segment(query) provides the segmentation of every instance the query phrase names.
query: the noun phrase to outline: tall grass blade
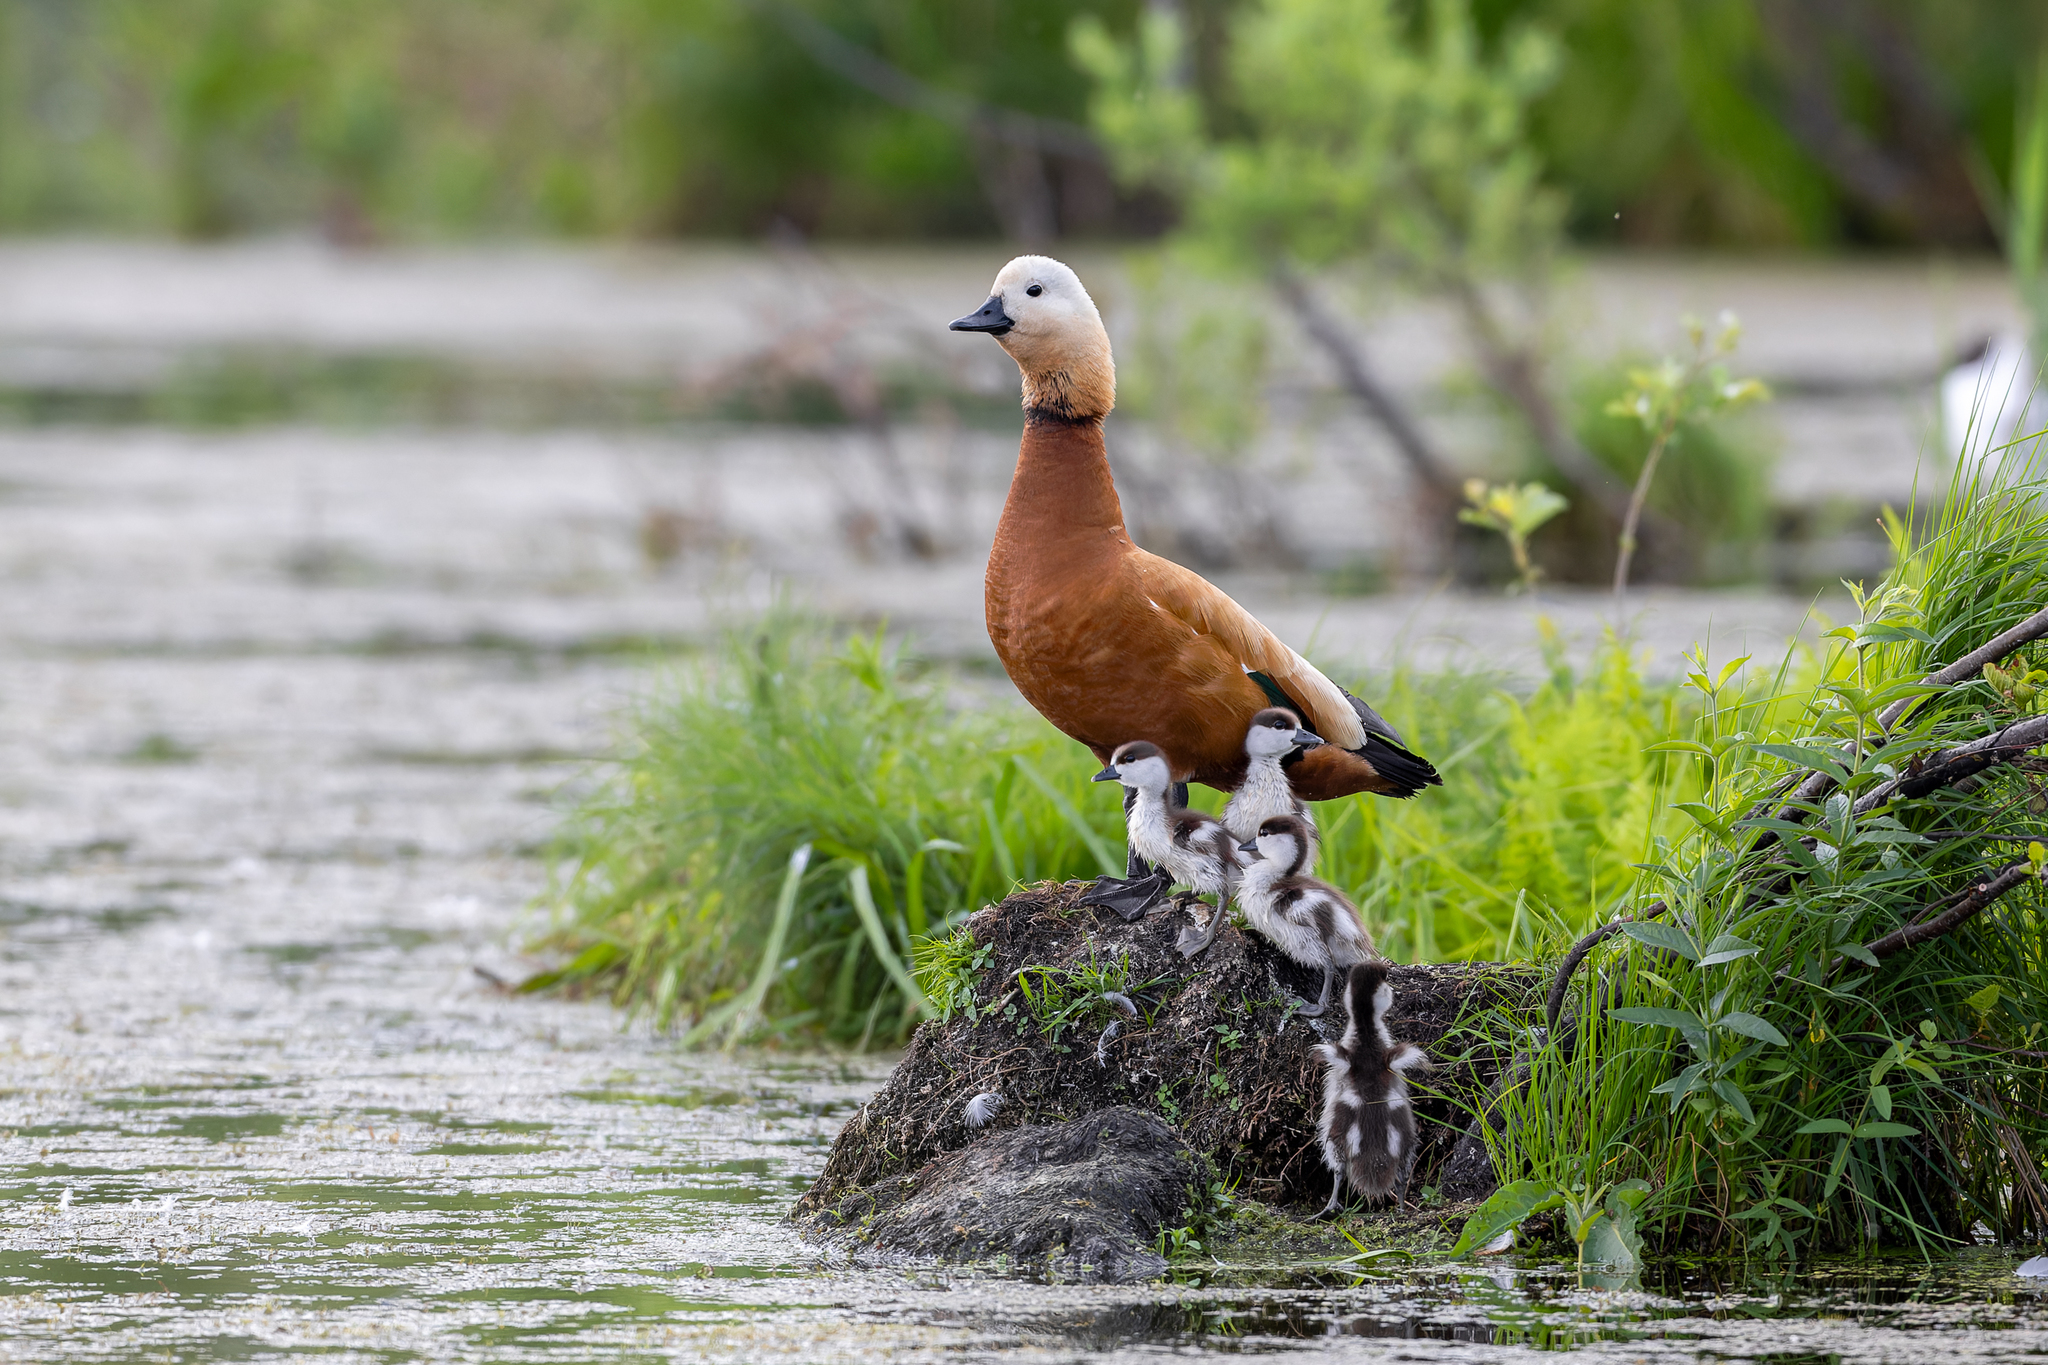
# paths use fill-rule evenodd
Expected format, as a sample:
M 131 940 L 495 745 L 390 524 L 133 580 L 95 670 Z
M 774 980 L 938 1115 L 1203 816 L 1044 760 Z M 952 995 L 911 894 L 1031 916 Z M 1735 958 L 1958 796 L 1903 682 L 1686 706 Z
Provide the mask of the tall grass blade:
M 762 1004 L 779 971 L 782 952 L 800 886 L 811 855 L 811 845 L 805 842 L 792 852 L 776 903 L 773 923 L 759 968 L 735 1015 L 726 1043 L 728 1050 L 760 1023 Z
M 1115 878 L 1125 872 L 1124 862 L 1113 857 L 1107 843 L 1101 839 L 1064 794 L 1058 791 L 1023 754 L 1012 754 L 1012 761 L 1019 772 L 1045 797 L 1069 828 L 1083 843 L 1095 857 L 1105 874 Z
M 936 1017 L 936 1011 L 903 965 L 889 941 L 872 897 L 865 866 L 856 863 L 848 866 L 848 883 L 851 899 L 876 956 L 904 996 L 927 1018 Z

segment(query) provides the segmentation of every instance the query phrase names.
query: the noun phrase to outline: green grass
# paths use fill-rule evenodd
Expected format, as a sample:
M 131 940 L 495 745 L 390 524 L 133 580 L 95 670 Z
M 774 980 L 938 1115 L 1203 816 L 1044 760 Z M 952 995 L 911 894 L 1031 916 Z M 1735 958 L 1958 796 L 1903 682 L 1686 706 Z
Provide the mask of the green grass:
M 1894 527 L 1900 563 L 1860 604 L 1859 619 L 1770 667 L 1727 676 L 1725 661 L 1704 659 L 1690 684 L 1702 705 L 1679 751 L 1693 776 L 1684 832 L 1657 838 L 1633 908 L 1664 901 L 1670 912 L 1630 927 L 1587 961 L 1574 998 L 1581 1030 L 1563 1029 L 1532 1056 L 1528 1086 L 1506 1096 L 1493 1156 L 1504 1173 L 1566 1183 L 1645 1178 L 1654 1187 L 1646 1227 L 1666 1247 L 1779 1257 L 1903 1242 L 1929 1253 L 1967 1240 L 1977 1223 L 2011 1241 L 2048 1234 L 2040 1152 L 2048 1149 L 2048 977 L 2048 899 L 2033 879 L 1951 934 L 1881 961 L 1862 947 L 2026 854 L 2048 825 L 2048 790 L 2037 762 L 1994 769 L 1963 786 L 1857 813 L 1851 802 L 1920 754 L 1995 730 L 2027 711 L 1978 680 L 1932 695 L 1876 749 L 1876 714 L 1930 672 L 2048 604 L 2048 488 L 2039 454 L 2009 457 L 2000 473 L 1956 484 L 1931 525 Z M 1782 781 L 1820 760 L 1840 765 L 1842 790 L 1807 806 L 1798 832 L 1818 836 L 1812 852 L 1767 820 Z M 1615 1011 L 1601 1019 L 1594 995 L 1603 981 Z M 2021 659 L 2048 661 L 2038 642 Z
M 1118 791 L 1089 781 L 1096 763 L 1018 704 L 955 705 L 951 679 L 873 636 L 836 637 L 824 626 L 787 612 L 729 632 L 713 658 L 662 679 L 625 719 L 624 756 L 564 829 L 565 870 L 548 897 L 556 916 L 544 944 L 567 962 L 533 984 L 601 990 L 697 1042 L 796 1039 L 859 1047 L 895 1044 L 922 1015 L 971 1008 L 972 943 L 949 936 L 966 915 L 1022 884 L 1122 870 L 1124 852 Z M 1550 680 L 1521 696 L 1482 676 L 1393 674 L 1366 690 L 1444 772 L 1447 785 L 1406 803 L 1363 797 L 1323 805 L 1324 873 L 1358 899 L 1383 951 L 1402 960 L 1528 957 L 1591 921 L 1628 890 L 1668 793 L 1670 761 L 1642 751 L 1686 716 L 1670 689 L 1648 687 L 1624 649 L 1609 644 L 1580 678 L 1554 650 Z M 781 914 L 792 855 L 807 845 L 812 851 Z M 1218 808 L 1222 795 L 1197 788 L 1197 804 Z

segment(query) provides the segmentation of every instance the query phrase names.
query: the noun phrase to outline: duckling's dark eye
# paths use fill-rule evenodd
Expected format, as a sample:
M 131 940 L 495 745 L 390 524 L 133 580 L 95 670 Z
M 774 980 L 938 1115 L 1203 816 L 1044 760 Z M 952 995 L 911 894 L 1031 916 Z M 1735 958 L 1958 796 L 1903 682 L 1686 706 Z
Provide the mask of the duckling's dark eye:
M 1025 292 L 1028 296 L 1035 297 L 1042 295 L 1043 289 L 1041 285 L 1035 283 L 1028 286 Z

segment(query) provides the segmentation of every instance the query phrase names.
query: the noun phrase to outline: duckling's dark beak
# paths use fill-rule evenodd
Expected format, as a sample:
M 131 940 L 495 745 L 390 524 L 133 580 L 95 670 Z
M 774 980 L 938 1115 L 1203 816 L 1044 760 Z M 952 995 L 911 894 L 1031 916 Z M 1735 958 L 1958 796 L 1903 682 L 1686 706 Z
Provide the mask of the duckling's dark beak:
M 1298 751 L 1322 745 L 1327 742 L 1320 737 L 1306 730 L 1297 729 L 1294 736 L 1293 744 Z
M 1092 781 L 1099 782 L 1120 780 L 1120 771 L 1113 765 L 1109 765 L 1092 777 Z
M 1256 839 L 1242 843 L 1239 847 L 1240 852 L 1258 855 L 1259 853 Z
M 968 332 L 982 332 L 1000 337 L 1010 331 L 1015 323 L 1005 313 L 1001 296 L 993 294 L 978 311 L 955 320 L 949 324 L 949 330 Z

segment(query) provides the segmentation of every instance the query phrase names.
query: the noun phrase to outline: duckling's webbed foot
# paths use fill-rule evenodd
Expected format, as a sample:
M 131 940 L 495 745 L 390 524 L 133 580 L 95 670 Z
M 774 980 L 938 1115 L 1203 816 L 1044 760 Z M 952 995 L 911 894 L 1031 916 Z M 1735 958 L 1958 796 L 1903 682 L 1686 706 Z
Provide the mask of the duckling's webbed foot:
M 1303 1017 L 1319 1017 L 1326 1012 L 1333 990 L 1337 975 L 1333 967 L 1325 966 L 1324 971 L 1324 979 L 1320 996 L 1313 1005 L 1304 1004 L 1297 1007 L 1295 1013 Z
M 1151 868 L 1140 862 L 1140 872 L 1122 879 L 1107 876 L 1099 877 L 1092 888 L 1080 898 L 1080 904 L 1100 906 L 1110 909 L 1126 922 L 1135 922 L 1165 899 L 1172 880 L 1164 870 Z
M 1176 948 L 1184 958 L 1192 958 L 1204 952 L 1212 945 L 1222 926 L 1227 912 L 1226 904 L 1219 903 L 1212 910 L 1206 927 L 1190 924 L 1183 927 L 1176 941 Z

